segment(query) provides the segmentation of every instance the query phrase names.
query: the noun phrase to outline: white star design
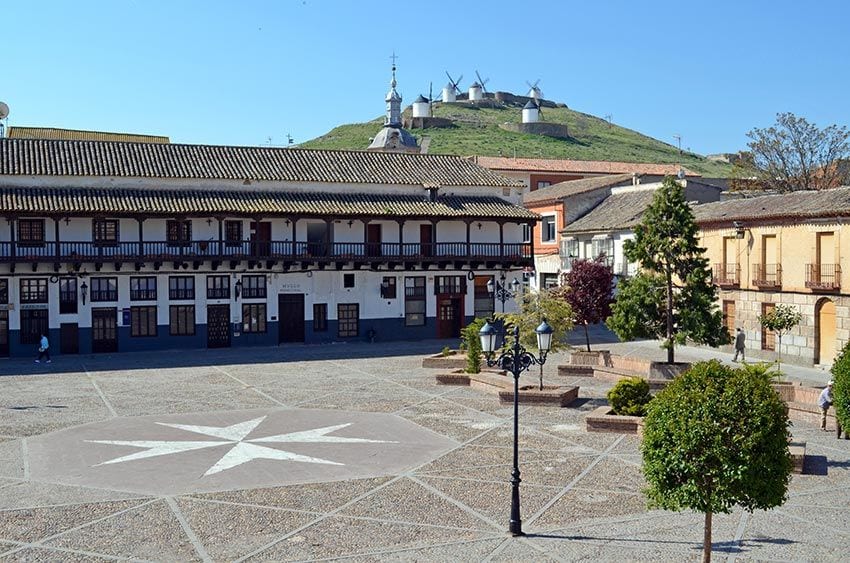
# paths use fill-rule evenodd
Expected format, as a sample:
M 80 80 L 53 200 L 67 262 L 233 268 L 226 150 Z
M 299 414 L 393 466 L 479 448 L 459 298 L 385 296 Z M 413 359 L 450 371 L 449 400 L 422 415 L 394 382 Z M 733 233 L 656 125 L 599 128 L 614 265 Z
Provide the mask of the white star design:
M 265 437 L 245 439 L 266 417 L 258 418 L 222 427 L 188 425 L 165 423 L 155 423 L 160 425 L 217 438 L 217 441 L 174 441 L 142 440 L 138 441 L 116 440 L 86 440 L 91 443 L 137 447 L 145 450 L 105 461 L 95 466 L 112 464 L 232 444 L 231 448 L 211 467 L 205 473 L 205 477 L 240 465 L 256 459 L 280 460 L 331 465 L 345 465 L 338 462 L 302 455 L 257 444 L 256 442 L 273 443 L 397 443 L 389 441 L 329 436 L 328 434 L 349 426 L 349 423 Z

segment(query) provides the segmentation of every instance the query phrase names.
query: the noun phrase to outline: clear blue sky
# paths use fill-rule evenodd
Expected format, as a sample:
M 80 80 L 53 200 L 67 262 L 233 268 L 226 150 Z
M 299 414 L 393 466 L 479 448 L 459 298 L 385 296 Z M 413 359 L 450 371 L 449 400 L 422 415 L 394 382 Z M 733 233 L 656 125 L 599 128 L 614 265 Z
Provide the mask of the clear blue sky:
M 821 125 L 850 123 L 850 43 L 847 39 L 850 2 L 734 1 L 692 2 L 536 0 L 525 5 L 517 2 L 330 0 L 183 0 L 5 0 L 0 3 L 3 54 L 0 58 L 0 99 L 12 108 L 8 125 L 46 126 L 168 135 L 173 142 L 248 145 L 285 144 L 288 132 L 299 142 L 321 135 L 337 124 L 364 121 L 383 114 L 392 51 L 397 53 L 399 88 L 407 105 L 433 81 L 435 91 L 446 83 L 444 71 L 463 76 L 462 88 L 468 87 L 477 68 L 492 89 L 526 93 L 526 81 L 540 78 L 545 97 L 601 117 L 611 113 L 615 122 L 670 143 L 680 133 L 683 146 L 704 154 L 744 149 L 748 129 L 771 125 L 777 112 L 791 111 Z

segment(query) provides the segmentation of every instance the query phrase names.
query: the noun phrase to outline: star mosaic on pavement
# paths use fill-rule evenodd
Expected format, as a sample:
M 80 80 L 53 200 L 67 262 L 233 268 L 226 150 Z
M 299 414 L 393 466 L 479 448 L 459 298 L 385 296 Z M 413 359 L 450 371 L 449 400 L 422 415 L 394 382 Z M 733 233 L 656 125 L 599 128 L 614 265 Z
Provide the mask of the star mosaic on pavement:
M 215 474 L 238 466 L 256 459 L 263 459 L 332 465 L 345 465 L 334 461 L 299 454 L 262 445 L 264 443 L 336 443 L 345 444 L 368 443 L 395 443 L 397 442 L 359 438 L 352 438 L 329 435 L 335 431 L 348 427 L 350 423 L 256 438 L 247 438 L 267 417 L 258 418 L 222 427 L 175 424 L 158 422 L 159 425 L 216 438 L 217 440 L 180 441 L 162 440 L 86 440 L 92 443 L 143 448 L 141 451 L 111 459 L 95 465 L 95 467 L 216 447 L 230 445 L 228 451 L 212 466 L 205 472 L 204 476 Z

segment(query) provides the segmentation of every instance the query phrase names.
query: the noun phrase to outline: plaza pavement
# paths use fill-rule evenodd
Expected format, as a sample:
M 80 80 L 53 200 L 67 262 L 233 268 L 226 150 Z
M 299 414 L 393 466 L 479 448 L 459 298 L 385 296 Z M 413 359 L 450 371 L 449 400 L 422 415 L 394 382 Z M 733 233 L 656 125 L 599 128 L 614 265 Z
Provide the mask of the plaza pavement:
M 547 382 L 580 385 L 580 399 L 568 408 L 521 407 L 522 514 L 526 538 L 507 537 L 511 456 L 511 410 L 491 396 L 466 387 L 436 386 L 433 370 L 420 368 L 423 355 L 441 350 L 444 341 L 419 343 L 355 344 L 56 358 L 50 366 L 14 359 L 0 364 L 0 559 L 12 561 L 98 561 L 102 560 L 239 561 L 347 559 L 357 561 L 683 561 L 700 559 L 703 515 L 646 510 L 643 497 L 638 442 L 634 436 L 585 433 L 583 416 L 602 403 L 608 384 L 584 378 L 562 380 L 555 373 L 564 355 L 552 355 L 545 367 Z M 850 535 L 850 443 L 802 423 L 793 424 L 795 438 L 808 442 L 808 474 L 793 476 L 788 502 L 781 509 L 715 516 L 714 560 L 846 560 Z M 657 352 L 657 343 L 603 346 L 650 356 Z M 728 360 L 729 354 L 686 348 L 679 356 L 710 354 Z M 811 370 L 802 374 L 815 380 L 825 373 Z

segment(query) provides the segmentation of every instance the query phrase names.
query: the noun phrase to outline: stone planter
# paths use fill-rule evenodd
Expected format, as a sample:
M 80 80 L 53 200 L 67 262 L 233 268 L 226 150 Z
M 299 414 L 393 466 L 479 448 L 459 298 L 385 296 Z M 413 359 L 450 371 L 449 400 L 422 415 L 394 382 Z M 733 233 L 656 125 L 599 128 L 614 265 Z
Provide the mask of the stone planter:
M 578 395 L 579 387 L 544 386 L 542 391 L 538 385 L 520 386 L 518 400 L 519 404 L 526 404 L 563 407 L 568 405 L 576 399 Z M 501 404 L 512 404 L 514 395 L 512 385 L 511 388 L 499 391 L 499 399 Z
M 643 417 L 635 416 L 624 416 L 612 414 L 614 410 L 609 406 L 603 406 L 596 409 L 585 417 L 587 432 L 604 432 L 642 435 L 643 423 Z
M 578 365 L 568 364 L 566 365 L 562 364 L 558 365 L 557 372 L 559 376 L 570 377 L 594 377 L 594 366 L 590 365 Z
M 691 364 L 687 362 L 675 362 L 671 364 L 664 362 L 651 362 L 648 375 L 650 379 L 672 379 L 691 368 Z
M 610 351 L 605 350 L 589 351 L 573 350 L 570 354 L 570 365 L 585 366 L 611 366 L 611 356 Z
M 450 369 L 462 369 L 466 367 L 467 362 L 467 358 L 466 354 L 459 351 L 452 351 L 451 355 L 445 356 L 442 354 L 438 354 L 424 358 L 422 362 L 422 367 L 425 368 Z

